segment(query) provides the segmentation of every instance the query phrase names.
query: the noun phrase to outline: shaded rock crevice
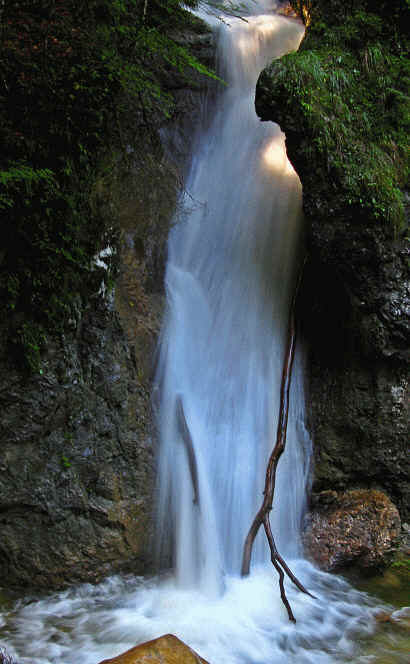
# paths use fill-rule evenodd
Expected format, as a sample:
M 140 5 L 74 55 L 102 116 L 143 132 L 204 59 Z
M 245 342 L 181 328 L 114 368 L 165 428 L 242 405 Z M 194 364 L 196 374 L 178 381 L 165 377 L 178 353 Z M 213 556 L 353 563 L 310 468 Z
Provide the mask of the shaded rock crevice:
M 406 169 L 406 160 L 393 162 L 385 148 L 390 136 L 400 143 L 403 133 L 399 107 L 390 106 L 383 96 L 374 94 L 377 76 L 363 59 L 369 53 L 377 54 L 385 76 L 400 82 L 399 70 L 395 69 L 396 49 L 404 63 L 406 56 L 401 28 L 401 12 L 408 13 L 403 4 L 370 3 L 359 0 L 348 5 L 334 0 L 330 3 L 315 0 L 309 3 L 291 3 L 297 10 L 303 8 L 309 25 L 299 51 L 274 62 L 261 73 L 256 92 L 256 110 L 262 120 L 277 122 L 285 133 L 287 153 L 302 182 L 304 211 L 306 218 L 306 241 L 309 257 L 301 293 L 299 312 L 300 324 L 309 349 L 309 424 L 314 443 L 314 468 L 313 491 L 317 493 L 330 490 L 377 489 L 384 491 L 397 506 L 403 519 L 409 519 L 410 499 L 408 444 L 410 437 L 409 415 L 410 279 Z M 393 221 L 393 208 L 401 220 L 397 227 Z

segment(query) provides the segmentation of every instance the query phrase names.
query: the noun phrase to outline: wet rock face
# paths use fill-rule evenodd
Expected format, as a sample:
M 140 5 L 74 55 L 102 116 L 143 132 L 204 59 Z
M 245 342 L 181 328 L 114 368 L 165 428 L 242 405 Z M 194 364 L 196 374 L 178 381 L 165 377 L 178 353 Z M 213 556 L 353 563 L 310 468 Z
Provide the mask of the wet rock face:
M 0 432 L 0 584 L 58 588 L 82 581 L 97 581 L 109 573 L 124 570 L 142 573 L 152 565 L 151 542 L 153 525 L 154 441 L 150 396 L 153 358 L 162 312 L 161 280 L 167 219 L 173 214 L 177 189 L 171 168 L 162 167 L 163 185 L 148 197 L 146 189 L 130 186 L 128 202 L 118 177 L 98 200 L 119 224 L 119 274 L 114 292 L 104 296 L 98 291 L 92 300 L 78 303 L 77 315 L 60 339 L 49 339 L 47 351 L 43 353 L 41 373 L 33 376 L 20 375 L 3 354 L 0 360 L 0 398 L 2 414 Z M 146 220 L 137 214 L 136 199 L 142 207 L 145 196 Z M 125 181 L 130 185 L 136 173 L 129 172 Z M 148 248 L 156 241 L 156 253 Z M 150 156 L 151 169 L 156 154 Z
M 335 269 L 312 257 L 306 269 L 300 312 L 301 324 L 305 337 L 309 340 L 310 360 L 308 403 L 310 428 L 314 442 L 314 491 L 343 490 L 360 486 L 381 488 L 388 493 L 399 509 L 404 520 L 408 519 L 410 500 L 410 470 L 408 450 L 410 411 L 409 374 L 407 363 L 400 357 L 388 357 L 374 348 L 379 342 L 379 330 L 384 340 L 393 338 L 387 324 L 369 326 L 366 333 L 361 309 L 352 301 L 346 282 Z
M 114 290 L 104 295 L 97 288 L 93 300 L 78 302 L 77 315 L 70 322 L 61 339 L 48 339 L 47 349 L 42 355 L 41 373 L 33 376 L 22 375 L 13 367 L 0 343 L 0 585 L 60 588 L 78 582 L 94 582 L 111 573 L 119 571 L 146 572 L 152 568 L 155 434 L 151 406 L 151 394 L 155 350 L 164 304 L 163 277 L 169 224 L 175 211 L 184 159 L 188 158 L 188 122 L 186 115 L 196 116 L 207 82 L 205 77 L 187 82 L 186 78 L 175 76 L 169 82 L 170 89 L 177 89 L 177 104 L 173 120 L 174 134 L 180 136 L 181 150 L 174 162 L 163 153 L 158 126 L 148 135 L 142 127 L 131 136 L 126 163 L 115 162 L 111 171 L 96 179 L 92 201 L 118 230 L 118 273 Z M 212 42 L 209 32 L 199 25 L 197 34 L 190 34 L 185 38 L 197 43 L 196 54 L 207 62 Z M 184 109 L 182 101 L 184 92 L 188 100 Z
M 286 88 L 287 73 L 297 71 L 299 53 L 277 61 L 266 68 L 259 79 L 256 94 L 256 109 L 261 119 L 278 122 L 285 134 L 288 155 L 302 182 L 304 211 L 306 216 L 308 261 L 304 276 L 299 307 L 299 320 L 309 351 L 308 388 L 309 426 L 314 443 L 314 491 L 332 490 L 343 491 L 359 487 L 383 489 L 397 506 L 403 519 L 408 521 L 410 514 L 410 464 L 408 450 L 410 435 L 410 365 L 409 358 L 410 336 L 410 269 L 408 236 L 402 232 L 395 234 L 387 218 L 373 217 L 368 207 L 350 204 L 353 199 L 345 169 L 330 168 L 334 155 L 327 153 L 327 164 L 319 145 L 326 132 L 327 118 L 317 109 L 315 133 L 309 135 L 306 117 L 315 113 L 315 108 L 306 115 L 306 91 L 315 96 L 314 81 L 307 86 L 302 76 L 299 89 Z M 311 27 L 301 45 L 300 58 L 315 57 L 330 57 L 331 43 L 320 42 L 321 32 Z M 342 57 L 357 57 L 356 48 L 346 43 L 337 44 Z M 340 154 L 349 154 L 353 147 L 340 131 Z M 351 12 L 346 3 L 332 3 L 350 17 Z M 407 217 L 404 226 L 409 222 L 407 193 L 401 192 Z M 319 98 L 326 99 L 326 82 L 322 80 Z M 317 2 L 326 10 L 328 3 Z
M 313 365 L 310 385 L 312 420 L 315 445 L 315 467 L 314 490 L 318 491 L 330 488 L 343 489 L 350 486 L 373 486 L 384 487 L 401 511 L 403 518 L 408 518 L 410 493 L 409 486 L 408 430 L 409 412 L 409 384 L 407 368 L 391 366 L 387 363 L 362 364 L 348 359 L 344 366 L 331 367 L 325 366 L 319 361 Z
M 155 664 L 207 664 L 207 662 L 189 647 L 172 634 L 168 634 L 152 641 L 140 645 L 114 658 L 102 662 L 99 664 L 146 664 L 150 663 Z
M 2 408 L 0 482 L 0 584 L 51 587 L 60 587 L 78 581 L 96 581 L 109 571 L 131 568 L 143 571 L 149 562 L 147 539 L 151 516 L 153 451 L 147 423 L 149 396 L 146 386 L 139 384 L 128 346 L 116 314 L 101 303 L 84 315 L 75 334 L 67 335 L 62 345 L 50 348 L 41 375 L 26 380 L 14 373 L 3 373 L 0 382 L 0 396 Z
M 385 567 L 391 558 L 395 544 L 400 533 L 400 517 L 397 509 L 385 494 L 379 491 L 358 490 L 342 493 L 326 491 L 316 495 L 313 508 L 308 518 L 304 538 L 306 553 L 325 571 L 339 570 L 352 566 L 365 570 L 376 570 Z
M 408 520 L 410 512 L 410 462 L 408 454 L 408 441 L 410 437 L 410 377 L 408 350 L 410 346 L 410 278 L 407 246 L 403 240 L 393 241 L 385 237 L 382 230 L 362 223 L 361 227 L 333 217 L 329 208 L 327 220 L 309 217 L 308 239 L 310 254 L 303 291 L 303 300 L 300 310 L 301 325 L 309 348 L 309 389 L 310 427 L 314 443 L 315 468 L 314 491 L 332 489 L 341 490 L 354 487 L 378 487 L 386 491 L 398 507 L 403 518 Z

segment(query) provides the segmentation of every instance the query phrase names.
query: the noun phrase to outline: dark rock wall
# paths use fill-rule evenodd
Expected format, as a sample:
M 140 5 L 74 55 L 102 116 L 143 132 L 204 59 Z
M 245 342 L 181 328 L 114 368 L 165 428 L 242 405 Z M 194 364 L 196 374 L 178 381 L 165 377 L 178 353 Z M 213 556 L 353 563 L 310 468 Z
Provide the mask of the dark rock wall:
M 370 271 L 359 282 L 361 293 L 353 290 L 353 283 L 343 276 L 348 260 L 346 256 L 339 265 L 331 251 L 323 255 L 316 247 L 314 237 L 310 236 L 311 254 L 306 274 L 301 311 L 301 325 L 310 348 L 309 397 L 310 421 L 315 453 L 314 491 L 332 489 L 341 490 L 353 487 L 372 487 L 385 489 L 399 509 L 404 519 L 408 519 L 410 503 L 408 447 L 410 412 L 408 363 L 395 344 L 395 334 L 404 346 L 405 307 L 396 308 L 397 326 L 384 313 L 395 292 L 400 297 L 406 294 L 406 281 L 402 271 L 396 271 L 392 260 L 390 275 L 385 264 L 375 262 L 373 275 Z M 375 282 L 379 284 L 379 300 L 371 302 L 365 289 L 376 291 Z M 387 273 L 385 286 L 379 271 Z
M 97 300 L 81 318 L 74 333 L 67 335 L 63 342 L 48 350 L 43 375 L 25 379 L 3 368 L 1 385 L 2 417 L 2 453 L 0 471 L 0 525 L 1 529 L 0 564 L 2 583 L 54 587 L 81 580 L 96 580 L 111 569 L 119 569 L 127 563 L 142 569 L 146 561 L 146 536 L 150 514 L 152 459 L 152 444 L 143 420 L 145 413 L 139 409 L 146 401 L 143 385 L 138 384 L 132 358 L 117 316 L 105 303 Z
M 344 122 L 344 115 L 338 115 L 338 100 L 326 91 L 326 80 L 331 86 L 333 74 L 354 90 L 366 91 L 369 74 L 355 71 L 360 83 L 349 84 L 348 70 L 368 45 L 363 25 L 376 25 L 384 31 L 387 19 L 393 35 L 395 16 L 393 6 L 389 18 L 378 16 L 375 4 L 357 1 L 349 4 L 333 1 L 327 16 L 326 2 L 298 3 L 315 8 L 300 52 L 273 63 L 261 74 L 256 93 L 256 108 L 261 119 L 277 121 L 285 133 L 288 154 L 302 181 L 306 219 L 308 259 L 301 296 L 300 316 L 301 326 L 309 346 L 309 407 L 315 457 L 313 491 L 373 488 L 384 490 L 398 507 L 404 520 L 409 518 L 410 498 L 408 442 L 410 438 L 409 397 L 410 282 L 408 228 L 408 215 L 402 219 L 400 230 L 394 230 L 386 215 L 381 218 L 365 197 L 370 190 L 354 190 L 349 190 L 349 182 L 356 187 L 357 164 L 349 161 L 350 137 L 362 133 L 363 148 L 377 140 L 376 132 L 363 137 L 363 107 L 349 107 L 350 134 L 341 130 L 337 159 L 330 154 L 329 123 Z M 346 24 L 357 41 L 353 43 L 343 31 Z M 406 209 L 405 184 L 402 180 L 401 204 Z M 338 73 L 337 66 L 346 59 L 349 68 Z M 302 86 L 309 71 L 313 72 L 308 87 Z M 390 205 L 381 197 L 379 210 Z M 356 15 L 361 22 L 361 32 L 355 23 Z M 320 83 L 320 91 L 315 90 L 315 77 Z M 376 127 L 377 108 L 371 125 Z M 383 12 L 388 11 L 386 3 L 382 3 Z M 387 124 L 383 129 L 387 135 L 390 130 Z M 339 141 L 337 131 L 332 139 Z M 372 111 L 367 100 L 369 117 Z
M 86 303 L 79 302 L 76 318 L 71 319 L 62 338 L 49 339 L 41 358 L 41 373 L 29 376 L 15 369 L 3 347 L 0 355 L 0 399 L 2 415 L 0 429 L 0 584 L 55 588 L 81 581 L 96 581 L 109 573 L 125 569 L 140 573 L 150 569 L 152 564 L 155 436 L 151 410 L 151 385 L 155 347 L 163 308 L 163 278 L 168 230 L 183 179 L 181 153 L 175 161 L 165 155 L 160 139 L 161 124 L 154 118 L 149 132 L 139 124 L 128 140 L 127 158 L 114 161 L 109 173 L 96 178 L 92 202 L 116 226 L 118 238 L 117 256 L 118 276 L 114 289 L 97 280 L 94 298 Z M 178 102 L 173 117 L 167 121 L 168 131 L 177 136 L 185 159 L 189 156 L 189 123 L 186 118 L 198 116 L 208 83 L 206 78 L 197 74 L 189 78 L 169 74 L 168 88 L 187 103 Z M 213 56 L 212 35 L 203 27 L 184 37 L 202 62 L 209 64 Z M 99 269 L 104 273 L 104 254 Z

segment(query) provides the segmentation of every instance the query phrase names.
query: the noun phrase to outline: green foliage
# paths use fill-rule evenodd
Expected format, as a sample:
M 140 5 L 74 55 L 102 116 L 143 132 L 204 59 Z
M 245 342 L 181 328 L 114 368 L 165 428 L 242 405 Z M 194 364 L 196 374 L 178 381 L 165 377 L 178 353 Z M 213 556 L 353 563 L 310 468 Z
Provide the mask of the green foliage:
M 63 469 L 68 470 L 72 465 L 68 458 L 64 455 L 62 455 L 61 460 L 61 464 L 63 468 Z
M 391 566 L 393 568 L 398 569 L 405 570 L 410 572 L 410 560 L 409 558 L 405 558 L 394 562 Z
M 13 353 L 31 370 L 39 370 L 40 355 L 48 334 L 62 331 L 80 297 L 86 299 L 98 290 L 101 276 L 95 266 L 95 255 L 106 246 L 115 246 L 115 232 L 108 215 L 101 215 L 91 204 L 94 182 L 99 176 L 98 169 L 108 153 L 124 150 L 123 132 L 126 120 L 149 124 L 172 113 L 173 98 L 164 88 L 164 81 L 173 68 L 188 78 L 192 71 L 212 75 L 195 58 L 169 36 L 171 30 L 175 31 L 195 21 L 178 0 L 23 0 L 11 0 L 5 4 L 2 18 L 0 68 L 0 218 L 2 237 L 0 256 L 0 295 L 4 304 L 1 312 L 2 324 L 9 327 L 9 339 Z M 109 278 L 114 276 L 114 266 L 108 264 Z
M 323 174 L 337 189 L 337 195 L 346 210 L 350 208 L 352 217 L 360 218 L 362 212 L 377 222 L 387 223 L 397 234 L 403 229 L 404 215 L 402 190 L 408 186 L 409 166 L 409 86 L 410 80 L 408 43 L 401 33 L 401 22 L 384 16 L 385 2 L 374 12 L 367 9 L 375 4 L 360 1 L 348 3 L 313 1 L 308 3 L 292 3 L 311 17 L 312 22 L 298 53 L 289 54 L 273 65 L 272 70 L 275 80 L 274 94 L 287 99 L 298 114 L 294 120 L 301 127 L 314 148 Z M 389 6 L 394 19 L 403 6 L 392 2 Z
M 25 360 L 31 372 L 42 374 L 41 361 L 41 350 L 45 347 L 46 341 L 46 336 L 43 328 L 38 324 L 33 324 L 30 320 L 22 323 L 14 332 L 12 342 L 16 347 L 15 352 L 17 356 L 23 352 L 25 354 L 21 359 Z
M 390 21 L 389 29 L 394 24 L 399 31 L 403 31 L 404 35 L 406 28 L 406 19 L 409 8 L 409 0 L 298 0 L 290 0 L 290 3 L 296 12 L 304 21 L 308 25 L 317 25 L 322 21 L 328 26 L 332 28 L 337 25 L 341 25 L 354 13 L 361 13 L 364 18 L 370 14 L 370 22 L 372 19 L 371 14 L 376 15 L 385 21 Z
M 17 205 L 20 194 L 24 191 L 26 204 L 29 205 L 29 200 L 33 195 L 33 190 L 37 189 L 40 184 L 51 193 L 57 189 L 52 170 L 46 169 L 34 169 L 30 166 L 24 163 L 16 164 L 11 163 L 8 169 L 4 171 L 0 171 L 0 210 L 7 208 L 12 208 Z

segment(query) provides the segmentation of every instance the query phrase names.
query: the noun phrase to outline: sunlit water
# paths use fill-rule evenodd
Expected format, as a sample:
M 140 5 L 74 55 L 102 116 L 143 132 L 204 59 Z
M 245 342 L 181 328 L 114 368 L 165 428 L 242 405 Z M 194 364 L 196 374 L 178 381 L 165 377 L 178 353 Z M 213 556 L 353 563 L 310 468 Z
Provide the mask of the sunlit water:
M 168 306 L 161 337 L 155 400 L 159 409 L 160 451 L 158 481 L 158 557 L 173 560 L 175 574 L 153 580 L 115 577 L 97 586 L 84 585 L 56 595 L 13 603 L 0 616 L 0 641 L 23 664 L 96 664 L 141 642 L 169 632 L 176 634 L 213 664 L 251 664 L 365 662 L 375 661 L 360 654 L 359 640 L 374 631 L 375 601 L 351 588 L 344 580 L 319 572 L 302 558 L 299 534 L 309 472 L 310 442 L 304 423 L 303 354 L 299 349 L 293 374 L 287 447 L 279 465 L 272 524 L 278 547 L 302 582 L 318 597 L 314 600 L 287 584 L 287 591 L 298 624 L 290 624 L 279 596 L 276 575 L 269 564 L 267 547 L 261 535 L 255 544 L 251 577 L 239 578 L 243 541 L 262 498 L 266 462 L 274 443 L 289 304 L 301 251 L 301 185 L 286 158 L 283 135 L 275 124 L 258 122 L 252 101 L 258 73 L 272 58 L 297 48 L 304 29 L 295 21 L 268 13 L 271 2 L 252 3 L 247 22 L 231 18 L 217 26 L 219 70 L 227 85 L 217 98 L 211 125 L 197 141 L 191 171 L 186 183 L 186 213 L 173 228 L 170 236 L 166 283 Z M 177 402 L 181 405 L 189 433 L 184 432 Z

